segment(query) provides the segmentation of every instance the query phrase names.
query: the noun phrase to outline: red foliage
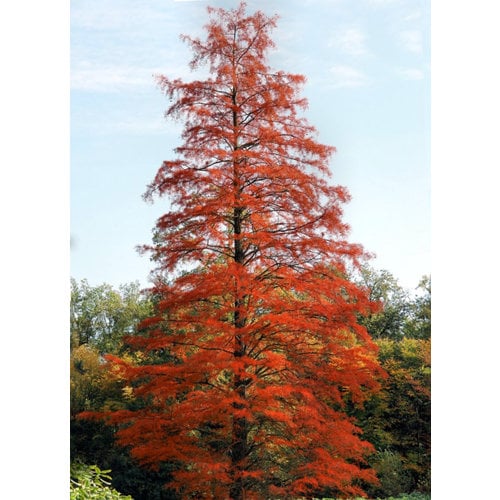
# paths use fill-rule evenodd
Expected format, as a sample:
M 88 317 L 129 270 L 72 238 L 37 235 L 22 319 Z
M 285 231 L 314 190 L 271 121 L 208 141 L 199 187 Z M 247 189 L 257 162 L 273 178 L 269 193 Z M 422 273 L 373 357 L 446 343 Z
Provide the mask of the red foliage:
M 247 16 L 244 2 L 236 10 L 209 9 L 211 16 L 205 40 L 184 37 L 194 50 L 193 68 L 208 62 L 212 77 L 202 81 L 183 82 L 162 76 L 157 79 L 172 103 L 165 116 L 184 120 L 183 144 L 175 150 L 179 158 L 163 163 L 145 196 L 168 195 L 173 208 L 158 220 L 154 245 L 146 247 L 158 265 L 154 293 L 161 298 L 156 316 L 145 323 L 149 333 L 131 340 L 140 350 L 166 350 L 173 361 L 169 363 L 122 367 L 135 389 L 135 396 L 148 401 L 143 409 L 106 414 L 112 422 L 122 424 L 118 437 L 142 463 L 155 466 L 164 461 L 179 464 L 174 483 L 184 497 L 236 499 L 305 496 L 328 487 L 340 495 L 361 495 L 360 481 L 375 482 L 375 476 L 363 463 L 372 446 L 359 437 L 359 430 L 342 411 L 346 396 L 360 404 L 369 393 L 378 389 L 381 372 L 376 360 L 376 348 L 356 317 L 373 307 L 365 293 L 346 278 L 348 268 L 366 256 L 361 246 L 347 242 L 348 226 L 342 222 L 342 205 L 349 197 L 345 189 L 328 183 L 328 162 L 335 148 L 317 143 L 314 129 L 301 114 L 307 103 L 298 93 L 305 77 L 270 69 L 265 52 L 274 45 L 269 35 L 277 20 L 258 12 Z

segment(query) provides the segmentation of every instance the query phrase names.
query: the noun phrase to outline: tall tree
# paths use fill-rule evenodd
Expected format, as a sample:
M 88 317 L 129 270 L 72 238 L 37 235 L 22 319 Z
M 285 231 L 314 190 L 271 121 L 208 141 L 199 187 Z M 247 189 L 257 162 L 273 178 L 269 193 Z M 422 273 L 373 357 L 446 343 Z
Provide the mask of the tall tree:
M 317 143 L 315 130 L 301 114 L 308 103 L 298 94 L 305 77 L 271 69 L 265 57 L 274 44 L 270 36 L 277 20 L 259 11 L 249 15 L 243 2 L 234 10 L 208 8 L 210 19 L 205 40 L 183 36 L 193 51 L 192 68 L 208 63 L 210 77 L 190 82 L 159 76 L 159 83 L 172 103 L 165 116 L 183 120 L 183 144 L 176 149 L 177 159 L 164 162 L 146 193 L 147 199 L 168 194 L 172 208 L 157 221 L 155 243 L 144 248 L 157 264 L 154 294 L 160 298 L 155 316 L 143 322 L 144 334 L 131 337 L 131 343 L 146 352 L 167 351 L 170 362 L 133 365 L 116 358 L 144 406 L 134 411 L 124 410 L 106 414 L 112 423 L 123 424 L 118 437 L 142 463 L 155 467 L 164 461 L 178 464 L 174 483 L 183 498 L 269 498 L 311 494 L 326 488 L 339 495 L 363 495 L 361 483 L 376 481 L 374 472 L 365 465 L 364 457 L 374 448 L 359 437 L 359 429 L 343 410 L 346 397 L 358 404 L 379 387 L 378 378 L 382 373 L 376 360 L 376 347 L 357 318 L 373 309 L 367 293 L 347 278 L 349 266 L 358 266 L 365 255 L 361 246 L 347 242 L 348 227 L 342 220 L 342 206 L 350 197 L 344 188 L 330 184 L 328 162 L 335 148 Z

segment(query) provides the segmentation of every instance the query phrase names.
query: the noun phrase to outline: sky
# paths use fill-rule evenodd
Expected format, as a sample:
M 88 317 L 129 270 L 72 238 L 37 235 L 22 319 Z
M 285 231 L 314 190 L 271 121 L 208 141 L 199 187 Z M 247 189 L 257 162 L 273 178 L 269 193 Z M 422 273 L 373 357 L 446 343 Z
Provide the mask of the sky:
M 362 244 L 367 251 L 376 255 L 370 266 L 388 270 L 409 290 L 416 288 L 422 276 L 431 274 L 430 231 L 430 2 L 419 0 L 248 0 L 248 11 L 263 10 L 267 15 L 279 14 L 278 26 L 272 35 L 277 47 L 268 55 L 271 66 L 308 77 L 302 93 L 310 101 L 306 117 L 318 129 L 319 140 L 338 149 L 330 164 L 333 182 L 347 187 L 353 199 L 345 207 L 344 220 L 351 226 L 350 241 Z M 105 282 L 115 285 L 137 280 L 146 287 L 152 266 L 148 256 L 139 256 L 134 247 L 150 243 L 154 222 L 168 207 L 166 199 L 149 206 L 140 198 L 162 161 L 174 158 L 173 149 L 180 144 L 181 124 L 165 121 L 163 114 L 169 102 L 156 85 L 153 75 L 162 74 L 187 80 L 201 77 L 189 70 L 190 50 L 179 38 L 180 34 L 202 36 L 207 17 L 206 0 L 71 0 L 71 119 L 70 132 L 71 275 L 95 285 Z M 237 0 L 213 0 L 210 5 L 220 7 L 236 7 Z

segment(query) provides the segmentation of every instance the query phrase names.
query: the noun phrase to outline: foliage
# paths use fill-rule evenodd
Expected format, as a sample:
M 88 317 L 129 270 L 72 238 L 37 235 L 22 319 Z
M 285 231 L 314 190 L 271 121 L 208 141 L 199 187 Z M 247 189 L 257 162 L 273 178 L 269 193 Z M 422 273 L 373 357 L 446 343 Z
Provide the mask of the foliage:
M 117 445 L 115 441 L 115 430 L 112 426 L 108 426 L 104 422 L 79 419 L 71 419 L 71 461 L 85 461 L 85 463 L 99 463 L 102 467 L 113 471 L 113 487 L 125 494 L 131 495 L 135 500 L 178 500 L 177 496 L 165 487 L 171 477 L 168 467 L 163 467 L 158 471 L 151 471 L 139 466 L 137 462 L 131 458 L 127 450 Z
M 366 287 L 369 291 L 369 295 L 371 300 L 380 304 L 380 309 L 372 313 L 361 318 L 361 323 L 366 327 L 372 338 L 376 339 L 381 338 L 390 338 L 396 340 L 402 338 L 404 325 L 406 321 L 410 307 L 410 298 L 407 291 L 399 285 L 398 281 L 391 273 L 386 270 L 375 270 L 368 266 L 364 266 L 360 271 L 358 280 L 357 281 L 360 286 Z
M 404 493 L 395 497 L 392 496 L 388 497 L 378 498 L 375 500 L 432 500 L 429 494 L 422 493 L 418 492 L 412 492 L 410 493 Z M 364 497 L 357 497 L 349 500 L 364 500 Z M 324 498 L 321 500 L 335 500 L 337 499 L 331 498 Z
M 388 405 L 388 410 L 385 417 L 394 441 L 392 447 L 403 455 L 408 462 L 408 466 L 414 470 L 416 476 L 424 471 L 429 463 L 430 457 L 430 383 L 431 379 L 430 364 L 430 340 L 406 339 L 398 343 L 392 343 L 388 341 L 379 342 L 381 359 L 384 367 L 390 375 L 387 381 Z
M 134 408 L 87 415 L 119 426 L 119 444 L 130 447 L 133 458 L 154 469 L 164 464 L 177 464 L 173 484 L 183 498 L 271 498 L 310 495 L 324 487 L 341 496 L 361 494 L 360 482 L 376 483 L 375 473 L 366 466 L 365 458 L 374 448 L 359 437 L 360 430 L 344 410 L 346 394 L 357 405 L 378 390 L 383 373 L 376 360 L 377 348 L 357 318 L 374 310 L 367 293 L 347 278 L 348 267 L 358 266 L 365 256 L 362 248 L 346 241 L 348 226 L 342 222 L 342 205 L 350 198 L 345 188 L 328 184 L 328 160 L 335 149 L 316 142 L 314 128 L 300 115 L 307 102 L 298 95 L 305 77 L 270 69 L 266 57 L 276 19 L 259 12 L 247 16 L 244 2 L 235 10 L 211 9 L 206 40 L 184 37 L 194 50 L 193 67 L 208 63 L 211 76 L 203 81 L 188 82 L 159 76 L 159 82 L 172 103 L 165 115 L 184 120 L 183 144 L 176 149 L 177 158 L 163 163 L 145 197 L 170 195 L 171 211 L 159 218 L 153 245 L 144 247 L 158 267 L 152 292 L 158 299 L 155 315 L 141 323 L 141 334 L 128 339 L 129 344 L 145 354 L 144 362 L 135 363 L 109 355 L 133 391 L 134 401 L 143 401 Z
M 418 289 L 422 291 L 423 293 L 417 296 L 411 305 L 408 317 L 404 327 L 404 335 L 411 338 L 430 339 L 431 335 L 431 280 L 430 276 L 424 276 L 419 284 Z
M 123 336 L 134 333 L 137 324 L 152 312 L 152 299 L 142 293 L 137 282 L 121 285 L 118 291 L 106 283 L 92 288 L 88 283 L 86 279 L 79 283 L 72 277 L 71 282 L 71 293 L 70 326 L 72 348 L 84 344 L 88 344 L 98 349 L 98 352 L 117 353 Z
M 71 412 L 70 427 L 71 434 L 70 449 L 72 462 L 95 463 L 113 470 L 113 486 L 120 491 L 131 495 L 137 500 L 164 500 L 177 498 L 164 487 L 170 476 L 168 468 L 163 468 L 161 473 L 144 470 L 130 457 L 126 449 L 117 445 L 115 441 L 115 428 L 100 421 L 91 421 L 75 418 L 79 413 L 85 410 L 126 409 L 133 406 L 134 402 L 130 392 L 120 375 L 99 353 L 97 348 L 91 344 L 84 344 L 72 348 L 70 360 L 70 408 Z M 118 351 L 123 351 L 120 337 L 117 337 L 115 345 Z M 124 320 L 117 316 L 117 324 L 123 324 L 131 319 Z M 91 310 L 88 310 L 88 318 L 92 324 Z M 126 358 L 132 361 L 131 355 L 125 354 Z M 122 309 L 125 315 L 131 312 Z M 97 315 L 99 309 L 92 309 Z M 141 318 L 135 318 L 133 322 L 137 322 Z
M 119 406 L 123 395 L 123 384 L 119 375 L 112 365 L 106 363 L 97 350 L 97 349 L 85 344 L 72 349 L 70 359 L 70 405 L 71 415 L 75 415 L 84 410 L 101 409 L 107 405 L 109 407 L 114 404 Z
M 389 375 L 384 384 L 382 391 L 367 402 L 363 410 L 354 410 L 353 414 L 357 417 L 366 438 L 374 444 L 379 453 L 370 458 L 370 462 L 379 473 L 382 486 L 370 489 L 370 493 L 382 496 L 417 489 L 423 492 L 430 492 L 430 455 L 431 449 L 430 432 L 431 389 L 430 352 L 430 340 L 404 338 L 400 341 L 381 339 L 376 342 L 379 347 L 379 358 L 383 367 Z M 389 482 L 391 466 L 395 473 Z
M 355 281 L 358 285 L 367 289 L 371 300 L 380 304 L 380 309 L 367 315 L 360 317 L 360 321 L 366 328 L 373 339 L 386 338 L 394 340 L 400 340 L 404 338 L 411 338 L 430 339 L 431 331 L 431 280 L 429 276 L 424 276 L 417 287 L 418 293 L 412 296 L 399 284 L 397 279 L 387 270 L 377 270 L 364 265 L 356 275 Z
M 411 489 L 411 479 L 408 473 L 405 469 L 401 457 L 398 453 L 386 450 L 387 451 L 378 452 L 372 462 L 377 473 L 377 475 L 380 481 L 380 487 L 385 495 L 398 495 Z
M 110 487 L 111 483 L 111 477 L 109 474 L 110 470 L 101 470 L 98 466 L 94 465 L 89 466 L 75 461 L 71 466 L 70 495 L 70 500 L 88 500 L 92 499 L 105 500 L 110 500 L 121 499 L 132 500 L 132 496 L 124 496 L 114 489 Z
M 360 319 L 379 345 L 379 360 L 389 376 L 381 392 L 367 401 L 362 410 L 352 412 L 358 419 L 366 437 L 377 448 L 377 453 L 370 458 L 370 463 L 377 471 L 382 484 L 378 487 L 367 489 L 372 495 L 377 494 L 382 497 L 416 488 L 422 491 L 430 491 L 430 345 L 431 323 L 431 294 L 430 277 L 424 276 L 419 285 L 420 293 L 410 296 L 387 270 L 378 271 L 368 267 L 363 267 L 357 279 L 358 285 L 368 287 L 372 300 L 380 301 L 381 309 Z
M 431 496 L 427 494 L 418 492 L 414 492 L 406 494 L 402 494 L 396 497 L 391 497 L 384 499 L 387 500 L 431 500 Z

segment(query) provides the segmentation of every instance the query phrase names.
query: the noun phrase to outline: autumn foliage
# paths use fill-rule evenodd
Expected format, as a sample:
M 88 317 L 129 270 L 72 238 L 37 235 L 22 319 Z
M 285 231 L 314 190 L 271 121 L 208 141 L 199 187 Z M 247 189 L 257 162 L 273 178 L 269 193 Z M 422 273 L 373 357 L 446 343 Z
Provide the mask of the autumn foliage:
M 142 464 L 155 467 L 162 463 L 175 464 L 174 484 L 182 498 L 288 498 L 328 491 L 341 496 L 363 495 L 362 483 L 376 481 L 374 472 L 366 466 L 365 458 L 374 448 L 362 438 L 354 422 L 343 412 L 346 401 L 360 405 L 378 386 L 382 373 L 376 361 L 376 347 L 357 318 L 374 310 L 366 292 L 347 279 L 347 271 L 365 258 L 363 248 L 347 241 L 348 227 L 342 220 L 342 207 L 349 197 L 346 190 L 329 182 L 329 160 L 335 149 L 317 142 L 315 130 L 302 115 L 307 103 L 299 93 L 305 77 L 269 68 L 266 54 L 273 44 L 270 34 L 277 20 L 260 12 L 247 14 L 244 2 L 235 10 L 211 9 L 204 40 L 183 37 L 193 50 L 192 68 L 207 63 L 211 76 L 204 80 L 187 82 L 162 76 L 157 80 L 171 102 L 165 116 L 181 120 L 185 128 L 174 160 L 164 162 L 147 191 L 146 198 L 168 196 L 171 209 L 158 219 L 153 245 L 144 248 L 156 263 L 153 293 L 158 299 L 156 314 L 142 323 L 140 334 L 131 337 L 130 345 L 155 357 L 155 362 L 132 364 L 113 357 L 139 403 L 135 409 L 107 412 L 106 419 L 119 426 L 118 438 Z

